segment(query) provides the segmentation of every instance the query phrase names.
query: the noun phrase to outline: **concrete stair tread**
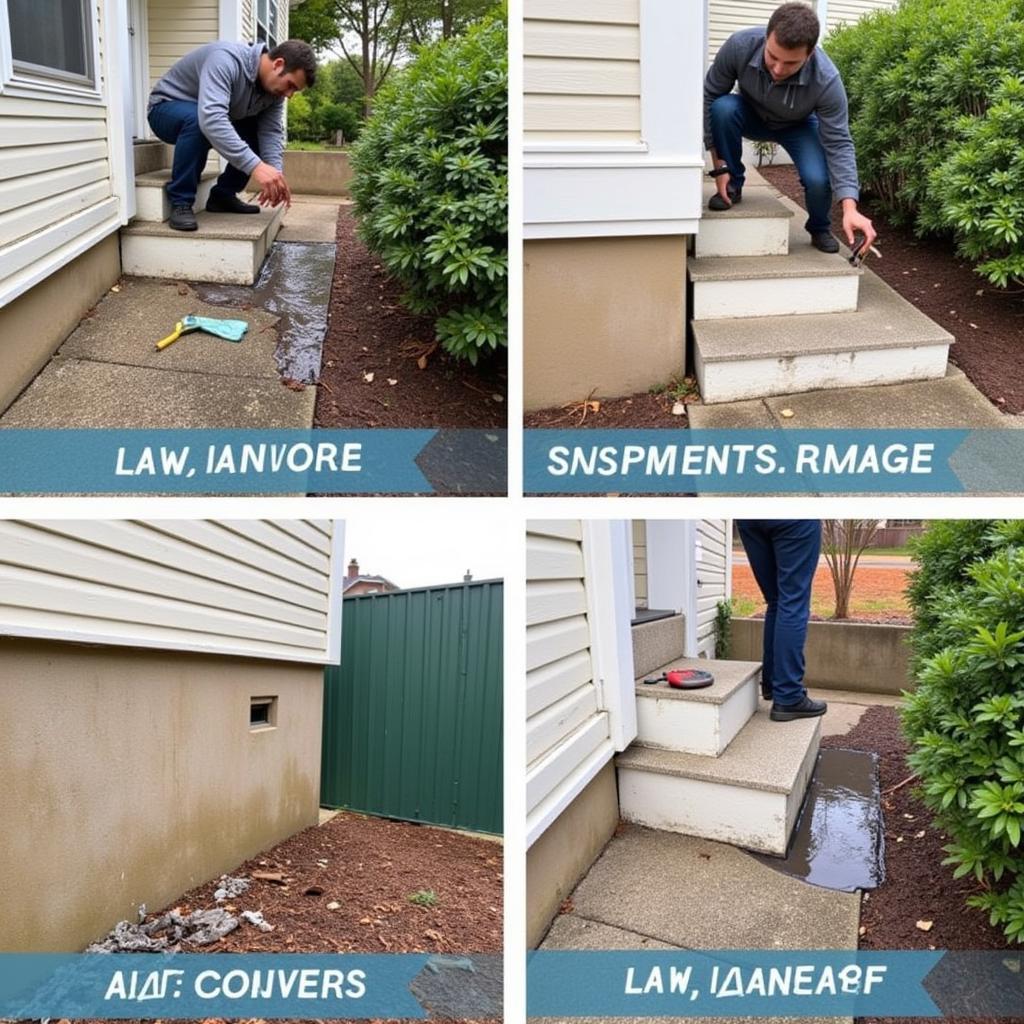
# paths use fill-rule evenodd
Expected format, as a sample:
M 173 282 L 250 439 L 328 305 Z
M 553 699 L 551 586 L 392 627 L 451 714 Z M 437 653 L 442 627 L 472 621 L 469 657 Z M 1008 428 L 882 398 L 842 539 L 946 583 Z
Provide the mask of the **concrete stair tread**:
M 705 363 L 751 359 L 788 358 L 811 354 L 866 351 L 953 343 L 956 338 L 900 296 L 871 271 L 865 271 L 860 284 L 857 311 L 692 321 L 694 340 Z
M 761 667 L 760 663 L 755 662 L 678 658 L 646 676 L 658 675 L 671 669 L 695 669 L 711 672 L 715 681 L 710 687 L 696 690 L 681 690 L 672 688 L 665 682 L 652 685 L 645 685 L 641 676 L 636 681 L 636 694 L 638 698 L 654 698 L 699 703 L 722 704 L 734 693 L 753 679 L 757 680 Z
M 170 181 L 172 172 L 170 168 L 163 168 L 135 175 L 135 185 L 141 187 L 163 187 Z M 207 181 L 219 177 L 219 172 L 212 169 L 205 169 L 200 176 L 200 181 Z
M 150 236 L 180 239 L 220 239 L 238 241 L 258 241 L 283 215 L 283 206 L 270 211 L 262 210 L 257 214 L 213 214 L 203 210 L 197 211 L 196 216 L 199 227 L 196 232 L 184 232 L 173 229 L 165 222 L 133 222 L 121 230 L 123 235 L 134 236 Z
M 716 757 L 645 747 L 635 743 L 616 757 L 616 767 L 784 794 L 790 794 L 796 785 L 809 748 L 818 740 L 821 720 L 817 718 L 781 723 L 771 722 L 767 710 L 760 710 L 752 717 L 720 756 Z
M 736 220 L 768 218 L 791 219 L 795 214 L 781 202 L 775 189 L 766 185 L 744 186 L 742 202 L 734 208 L 723 211 L 716 211 L 708 208 L 707 202 L 717 191 L 713 184 L 705 184 L 703 192 L 702 219 L 714 220 L 721 219 L 732 219 Z
M 762 256 L 717 256 L 696 258 L 688 262 L 687 271 L 691 280 L 696 283 L 707 281 L 736 281 L 777 278 L 838 277 L 860 276 L 863 270 L 854 267 L 840 254 L 825 254 L 813 247 L 801 221 L 794 216 L 789 223 L 789 251 L 787 255 Z M 782 208 L 787 209 L 779 200 L 775 200 Z

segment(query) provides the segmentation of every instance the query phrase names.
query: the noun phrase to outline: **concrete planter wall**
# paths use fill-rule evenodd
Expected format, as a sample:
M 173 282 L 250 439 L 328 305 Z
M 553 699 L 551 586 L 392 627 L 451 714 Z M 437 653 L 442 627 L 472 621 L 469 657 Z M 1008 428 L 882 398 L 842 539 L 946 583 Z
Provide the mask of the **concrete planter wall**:
M 293 193 L 348 197 L 348 184 L 353 176 L 349 161 L 349 154 L 345 151 L 308 151 L 286 150 L 284 154 L 284 174 Z
M 906 643 L 911 626 L 851 622 L 813 621 L 809 624 L 806 648 L 806 683 L 810 686 L 835 689 L 853 689 L 876 693 L 899 694 L 901 690 L 912 688 L 909 672 L 910 650 Z M 732 660 L 760 661 L 762 657 L 763 619 L 735 618 L 732 622 L 732 641 L 729 656 Z

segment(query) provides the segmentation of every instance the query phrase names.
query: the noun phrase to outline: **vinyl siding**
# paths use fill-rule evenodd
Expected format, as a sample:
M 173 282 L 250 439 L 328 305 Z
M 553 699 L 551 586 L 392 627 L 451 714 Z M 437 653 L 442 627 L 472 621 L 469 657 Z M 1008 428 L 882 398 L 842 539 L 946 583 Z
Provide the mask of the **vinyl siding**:
M 772 13 L 779 5 L 782 0 L 709 0 L 708 17 L 708 62 L 711 62 L 723 42 L 733 33 L 739 30 L 760 25 L 766 25 Z
M 527 816 L 539 814 L 546 803 L 555 802 L 563 806 L 590 780 L 595 759 L 603 763 L 612 757 L 608 712 L 599 709 L 600 700 L 593 676 L 581 523 L 577 521 L 530 522 L 527 532 Z
M 147 648 L 165 648 L 320 663 L 337 660 L 330 638 L 340 606 L 340 592 L 331 600 L 332 571 L 342 569 L 332 563 L 332 538 L 337 527 L 328 522 L 192 521 L 0 521 L 0 633 Z
M 697 618 L 697 645 L 699 654 L 714 658 L 715 644 L 715 620 L 718 603 L 726 598 L 726 576 L 729 561 L 727 527 L 726 520 L 699 520 L 697 524 L 697 540 L 695 556 L 697 591 L 696 596 Z
M 527 143 L 545 141 L 580 142 L 637 142 L 641 136 L 640 83 L 640 29 L 639 0 L 524 0 L 524 138 Z
M 827 14 L 827 31 L 831 31 L 843 23 L 850 24 L 855 22 L 865 15 L 878 10 L 892 9 L 897 6 L 898 0 L 829 0 Z
M 148 0 L 149 71 L 151 84 L 163 75 L 178 59 L 199 46 L 216 40 L 220 37 L 218 0 Z
M 84 239 L 95 236 L 95 242 L 118 227 L 118 204 L 112 193 L 106 102 L 85 101 L 71 96 L 37 99 L 11 95 L 16 89 L 0 96 L 0 307 L 42 276 L 38 270 L 45 260 L 55 269 L 81 252 Z M 97 21 L 100 53 L 95 71 L 97 88 L 105 98 L 103 23 Z M 100 6 L 92 8 L 99 19 Z
M 635 605 L 637 609 L 646 609 L 648 605 L 647 552 L 647 533 L 645 520 L 632 520 L 633 553 L 634 561 L 634 585 Z

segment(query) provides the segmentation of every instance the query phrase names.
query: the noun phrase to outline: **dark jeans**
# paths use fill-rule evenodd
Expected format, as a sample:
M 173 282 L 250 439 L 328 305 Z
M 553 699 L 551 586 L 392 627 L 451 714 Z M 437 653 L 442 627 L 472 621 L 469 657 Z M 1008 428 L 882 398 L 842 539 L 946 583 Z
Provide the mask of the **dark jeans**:
M 791 157 L 797 169 L 804 189 L 809 216 L 805 226 L 809 233 L 829 232 L 831 228 L 832 191 L 824 149 L 820 140 L 817 117 L 813 113 L 805 120 L 782 129 L 769 128 L 740 94 L 731 93 L 717 98 L 711 106 L 711 129 L 715 150 L 728 166 L 731 184 L 742 187 L 745 177 L 745 169 L 742 158 L 742 141 L 744 137 L 756 141 L 770 141 L 778 143 Z
M 155 105 L 148 115 L 148 122 L 159 139 L 175 146 L 170 183 L 165 187 L 171 206 L 187 205 L 191 207 L 195 201 L 198 185 L 211 148 L 210 143 L 199 129 L 198 104 L 186 101 L 168 100 Z M 249 174 L 229 164 L 218 178 L 213 190 L 225 198 L 236 195 L 248 182 Z M 237 133 L 255 153 L 259 156 L 257 125 L 256 117 L 231 122 Z
M 786 706 L 799 703 L 806 694 L 803 681 L 805 667 L 804 648 L 810 611 L 812 586 L 821 548 L 821 525 L 819 520 L 739 520 L 738 525 L 741 539 L 757 583 L 767 603 L 763 643 L 763 680 L 771 687 L 775 704 Z

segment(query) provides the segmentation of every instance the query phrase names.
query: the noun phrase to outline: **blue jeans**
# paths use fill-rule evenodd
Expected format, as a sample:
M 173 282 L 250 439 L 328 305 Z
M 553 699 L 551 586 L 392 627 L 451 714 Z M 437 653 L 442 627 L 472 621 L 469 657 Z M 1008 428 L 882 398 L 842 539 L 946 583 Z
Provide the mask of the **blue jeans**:
M 763 681 L 772 690 L 774 702 L 781 706 L 798 704 L 806 694 L 803 682 L 805 667 L 804 648 L 810 611 L 812 586 L 821 548 L 821 525 L 819 520 L 739 520 L 737 526 L 756 581 L 767 603 L 763 641 Z
M 154 106 L 148 114 L 148 122 L 159 139 L 175 146 L 170 183 L 165 187 L 171 206 L 185 205 L 191 207 L 194 203 L 202 172 L 212 146 L 199 129 L 198 103 L 175 100 L 166 100 Z M 218 178 L 213 190 L 223 198 L 234 196 L 246 186 L 250 175 L 229 164 Z M 238 134 L 255 153 L 259 155 L 257 117 L 230 122 Z
M 769 128 L 740 94 L 730 93 L 715 100 L 711 107 L 711 132 L 717 154 L 728 165 L 731 183 L 741 188 L 745 178 L 745 169 L 742 158 L 742 141 L 744 137 L 756 141 L 770 141 L 779 144 L 791 157 L 797 169 L 804 189 L 809 216 L 805 226 L 809 233 L 829 232 L 831 228 L 832 191 L 824 149 L 820 140 L 817 117 L 813 114 L 804 120 L 782 129 Z

